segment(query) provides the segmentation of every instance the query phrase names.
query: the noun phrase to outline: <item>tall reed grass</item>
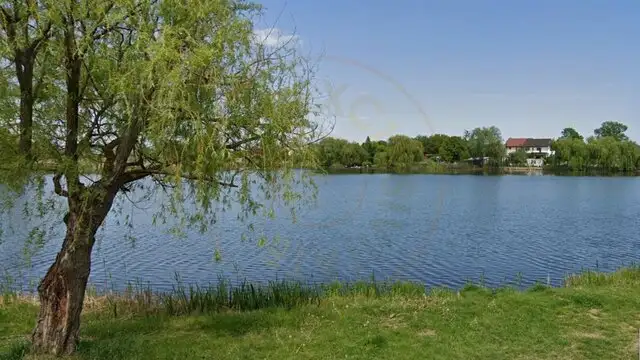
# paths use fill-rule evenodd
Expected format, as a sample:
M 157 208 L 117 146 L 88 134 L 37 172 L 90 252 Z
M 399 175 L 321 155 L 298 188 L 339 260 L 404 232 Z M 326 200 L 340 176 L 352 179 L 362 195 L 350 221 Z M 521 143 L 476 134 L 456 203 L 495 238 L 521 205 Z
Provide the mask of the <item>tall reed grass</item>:
M 235 285 L 226 279 L 220 277 L 217 283 L 206 287 L 194 285 L 185 286 L 180 279 L 176 277 L 177 283 L 170 292 L 158 294 L 155 299 L 163 311 L 170 315 L 183 315 L 197 313 L 217 312 L 226 310 L 247 311 L 269 308 L 283 308 L 287 309 L 304 305 L 318 305 L 322 299 L 335 296 L 385 297 L 425 295 L 425 286 L 417 283 L 409 282 L 394 282 L 370 280 L 348 283 L 338 281 L 326 284 L 312 284 L 290 280 L 278 280 L 259 285 L 252 284 L 245 280 Z
M 314 284 L 291 280 L 277 280 L 262 284 L 253 284 L 245 280 L 234 283 L 226 278 L 220 277 L 217 282 L 207 286 L 188 285 L 176 274 L 175 283 L 170 291 L 158 292 L 154 291 L 151 286 L 140 281 L 130 282 L 123 291 L 99 291 L 93 284 L 87 287 L 85 299 L 85 309 L 91 311 L 95 309 L 106 310 L 99 313 L 116 317 L 127 316 L 131 314 L 156 314 L 161 313 L 171 316 L 177 316 L 227 311 L 249 311 L 267 308 L 282 308 L 287 309 L 307 305 L 319 305 L 322 299 L 333 297 L 413 297 L 426 295 L 425 285 L 413 282 L 404 282 L 378 281 L 373 277 L 368 281 L 346 282 L 333 282 L 326 284 Z M 0 287 L 1 299 L 5 303 L 19 299 L 23 300 L 27 298 L 37 301 L 35 295 L 28 296 L 17 293 L 7 281 Z
M 290 280 L 277 280 L 262 284 L 253 284 L 245 280 L 234 283 L 222 277 L 210 286 L 186 285 L 176 273 L 175 284 L 169 292 L 155 292 L 150 285 L 137 281 L 128 284 L 124 291 L 115 291 L 101 292 L 91 285 L 87 288 L 85 308 L 90 311 L 95 308 L 109 309 L 100 313 L 117 317 L 133 314 L 165 314 L 171 316 L 177 316 L 228 311 L 249 311 L 267 308 L 277 308 L 290 309 L 294 307 L 309 305 L 318 305 L 324 299 L 335 297 L 361 297 L 374 298 L 389 297 L 416 298 L 445 292 L 453 294 L 486 289 L 482 276 L 480 284 L 468 283 L 458 291 L 445 288 L 437 288 L 427 289 L 424 284 L 404 281 L 381 281 L 372 276 L 370 280 L 351 282 L 343 282 L 337 281 L 324 284 L 313 284 Z M 565 277 L 564 286 L 569 287 L 611 285 L 620 284 L 640 284 L 640 267 L 635 265 L 610 273 L 589 270 Z M 36 301 L 34 296 L 28 296 L 18 293 L 10 280 L 0 281 L 0 300 L 4 303 L 27 298 Z M 528 290 L 539 291 L 549 288 L 549 279 L 546 285 L 538 282 Z
M 634 264 L 621 268 L 614 272 L 603 272 L 595 270 L 586 270 L 574 275 L 567 276 L 563 284 L 568 287 L 592 286 L 615 285 L 621 285 L 636 284 L 640 282 L 640 265 L 635 264 Z

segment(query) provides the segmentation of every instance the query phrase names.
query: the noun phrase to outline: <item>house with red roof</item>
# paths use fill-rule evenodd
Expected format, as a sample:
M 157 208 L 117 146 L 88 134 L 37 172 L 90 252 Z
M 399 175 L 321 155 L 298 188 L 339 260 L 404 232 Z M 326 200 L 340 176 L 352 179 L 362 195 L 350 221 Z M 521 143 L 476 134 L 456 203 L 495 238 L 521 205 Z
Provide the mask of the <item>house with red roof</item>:
M 507 155 L 515 152 L 519 150 L 524 151 L 528 154 L 527 162 L 529 166 L 542 166 L 544 162 L 544 158 L 548 157 L 554 153 L 551 147 L 552 143 L 552 139 L 546 138 L 509 138 L 505 144 Z
M 507 148 L 507 152 L 510 153 L 515 151 L 518 149 L 523 148 L 527 138 L 509 138 L 506 143 L 505 145 Z

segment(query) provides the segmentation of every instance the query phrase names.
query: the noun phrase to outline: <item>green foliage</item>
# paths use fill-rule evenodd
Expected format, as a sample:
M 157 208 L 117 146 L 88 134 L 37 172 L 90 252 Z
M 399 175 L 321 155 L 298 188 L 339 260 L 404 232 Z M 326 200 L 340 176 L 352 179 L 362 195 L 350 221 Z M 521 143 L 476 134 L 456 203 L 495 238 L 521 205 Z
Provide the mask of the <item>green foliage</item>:
M 175 230 L 191 226 L 203 231 L 215 221 L 217 212 L 229 210 L 232 203 L 240 203 L 241 217 L 245 219 L 261 210 L 266 214 L 278 198 L 293 209 L 315 191 L 308 173 L 293 171 L 300 164 L 316 168 L 315 154 L 308 145 L 317 138 L 319 126 L 308 118 L 315 111 L 311 83 L 312 76 L 304 58 L 291 45 L 275 48 L 259 43 L 254 36 L 254 22 L 262 13 L 259 5 L 241 1 L 216 1 L 212 0 L 162 1 L 97 0 L 63 1 L 44 0 L 3 5 L 0 54 L 5 64 L 0 72 L 0 149 L 4 160 L 0 167 L 0 184 L 20 192 L 32 180 L 46 173 L 56 192 L 29 191 L 29 206 L 37 210 L 55 196 L 63 197 L 76 212 L 87 207 L 90 199 L 98 199 L 109 208 L 115 192 L 139 189 L 142 178 L 150 195 L 159 189 L 172 189 L 156 215 L 159 222 L 175 225 Z M 93 179 L 87 185 L 80 184 L 85 177 Z M 59 212 L 66 212 L 66 206 L 58 206 Z M 12 33 L 9 28 L 19 29 L 17 34 Z M 30 211 L 37 218 L 40 211 Z
M 568 128 L 563 129 L 561 133 L 561 139 L 573 139 L 582 140 L 584 139 L 582 135 L 581 135 L 573 128 L 568 127 Z
M 509 162 L 514 166 L 523 166 L 527 165 L 527 160 L 528 156 L 527 152 L 522 149 L 518 149 L 518 150 L 509 154 Z
M 389 166 L 389 162 L 387 153 L 383 151 L 381 152 L 376 152 L 374 159 L 374 166 L 378 168 L 385 169 Z
M 628 128 L 627 126 L 619 122 L 613 121 L 604 121 L 600 127 L 594 130 L 595 136 L 599 138 L 610 137 L 616 140 L 621 141 L 628 140 L 628 138 L 625 134 Z
M 603 171 L 618 172 L 616 171 L 628 172 L 637 170 L 640 157 L 640 147 L 634 142 L 627 140 L 620 140 L 612 136 L 604 137 L 590 137 L 586 142 L 577 138 L 561 138 L 553 142 L 552 149 L 556 152 L 551 163 L 556 166 L 563 166 L 573 171 L 585 171 L 591 169 L 598 169 Z
M 489 157 L 494 163 L 501 163 L 506 151 L 500 130 L 494 126 L 489 127 L 482 127 L 476 128 L 470 131 L 465 131 L 465 135 L 464 137 L 468 143 L 469 153 L 472 157 L 477 158 Z
M 348 142 L 347 140 L 328 137 L 315 144 L 315 149 L 320 163 L 324 168 L 343 167 L 361 166 L 369 157 L 369 155 L 365 149 L 358 143 Z
M 373 163 L 376 152 L 376 145 L 372 142 L 371 141 L 369 136 L 368 135 L 365 141 L 362 145 L 363 149 L 366 151 L 367 155 L 367 159 L 368 163 L 372 164 Z
M 375 143 L 375 149 L 376 153 L 379 152 L 385 152 L 387 148 L 387 141 L 383 140 L 380 140 Z
M 317 144 L 314 147 L 317 152 L 317 156 L 321 165 L 326 168 L 328 168 L 335 164 L 341 163 L 343 156 L 343 151 L 345 147 L 348 143 L 348 141 L 341 139 L 337 139 L 330 137 L 326 137 L 328 138 L 323 139 Z
M 449 163 L 456 162 L 469 158 L 469 151 L 468 144 L 466 140 L 459 136 L 448 136 L 442 143 L 437 153 L 441 158 L 444 161 Z
M 418 141 L 407 136 L 401 135 L 395 135 L 390 137 L 387 144 L 386 153 L 387 167 L 396 170 L 406 170 L 416 163 L 420 162 L 424 158 L 423 145 Z
M 29 165 L 25 158 L 21 156 L 18 143 L 18 136 L 11 132 L 9 129 L 0 127 L 0 154 L 2 154 L 2 161 L 0 164 L 0 216 L 11 209 L 16 199 L 24 192 L 25 187 L 28 183 L 32 174 L 29 170 Z M 2 238 L 3 224 L 0 222 L 0 242 Z
M 345 165 L 350 167 L 355 166 L 361 166 L 369 158 L 369 154 L 367 152 L 360 144 L 356 143 L 348 143 L 343 150 L 343 157 L 342 161 Z
M 418 135 L 415 139 L 421 142 L 423 146 L 424 152 L 428 154 L 439 154 L 440 150 L 443 146 L 450 138 L 448 135 L 442 134 L 435 134 L 431 136 Z
M 451 136 L 443 134 L 435 134 L 431 136 L 420 135 L 415 137 L 415 139 L 421 142 L 425 153 L 429 155 L 434 155 L 439 156 L 441 160 L 449 163 L 467 159 L 469 156 L 467 141 L 461 137 L 457 136 Z
M 430 137 L 425 135 L 419 135 L 414 138 L 414 139 L 418 141 L 423 145 L 423 149 L 425 153 L 430 154 L 431 154 L 432 147 L 430 146 L 431 144 Z

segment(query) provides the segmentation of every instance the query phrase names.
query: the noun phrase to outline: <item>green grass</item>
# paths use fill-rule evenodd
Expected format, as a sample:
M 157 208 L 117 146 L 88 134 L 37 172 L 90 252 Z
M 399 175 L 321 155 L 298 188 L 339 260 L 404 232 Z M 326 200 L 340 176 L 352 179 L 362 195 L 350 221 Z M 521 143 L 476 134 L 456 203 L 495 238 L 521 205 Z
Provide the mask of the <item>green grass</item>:
M 459 291 L 440 289 L 425 290 L 422 285 L 411 283 L 362 282 L 353 284 L 334 283 L 321 286 L 309 286 L 283 281 L 260 287 L 244 284 L 234 287 L 223 281 L 212 287 L 204 288 L 178 286 L 169 294 L 157 295 L 143 287 L 133 288 L 117 296 L 92 295 L 86 303 L 81 332 L 82 339 L 76 359 L 418 359 L 638 359 L 638 328 L 640 324 L 640 268 L 632 267 L 610 274 L 590 272 L 568 278 L 565 287 L 551 288 L 540 284 L 523 291 L 508 287 L 492 289 L 470 284 Z M 36 303 L 17 296 L 6 295 L 0 306 L 0 359 L 29 358 L 27 341 L 37 313 Z

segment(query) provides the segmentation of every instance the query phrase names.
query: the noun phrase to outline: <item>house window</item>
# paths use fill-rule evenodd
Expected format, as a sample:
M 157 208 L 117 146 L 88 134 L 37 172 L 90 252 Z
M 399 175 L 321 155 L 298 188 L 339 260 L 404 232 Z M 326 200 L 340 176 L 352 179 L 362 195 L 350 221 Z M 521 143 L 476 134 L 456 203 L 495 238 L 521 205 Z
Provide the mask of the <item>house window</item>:
M 539 146 L 537 149 L 537 152 L 542 152 L 542 150 Z

